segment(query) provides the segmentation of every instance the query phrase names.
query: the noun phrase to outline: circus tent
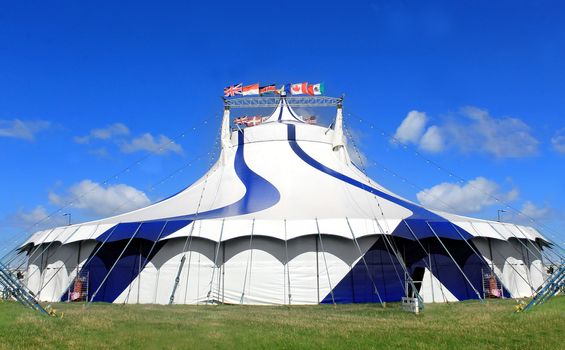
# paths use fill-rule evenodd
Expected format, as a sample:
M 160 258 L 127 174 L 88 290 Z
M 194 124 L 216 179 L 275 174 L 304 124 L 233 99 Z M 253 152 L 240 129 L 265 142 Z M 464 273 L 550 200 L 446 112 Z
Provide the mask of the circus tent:
M 425 302 L 440 302 L 493 297 L 528 297 L 542 284 L 546 276 L 542 256 L 549 243 L 535 228 L 472 218 L 427 209 L 395 194 L 372 180 L 351 161 L 343 131 L 342 103 L 338 101 L 335 119 L 329 127 L 309 123 L 291 107 L 290 98 L 281 95 L 273 112 L 258 125 L 246 128 L 232 127 L 229 104 L 225 106 L 221 129 L 221 155 L 205 175 L 181 192 L 147 207 L 104 219 L 36 232 L 19 249 L 29 257 L 24 283 L 43 301 L 76 300 L 80 287 L 88 286 L 83 300 L 122 303 L 192 304 L 199 303 L 288 304 L 393 302 L 414 294 Z

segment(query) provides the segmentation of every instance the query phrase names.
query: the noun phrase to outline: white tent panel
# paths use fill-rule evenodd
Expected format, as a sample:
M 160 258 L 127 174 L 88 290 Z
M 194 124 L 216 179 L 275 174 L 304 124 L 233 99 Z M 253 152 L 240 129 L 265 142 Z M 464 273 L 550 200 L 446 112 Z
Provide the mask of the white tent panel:
M 421 288 L 419 293 L 425 303 L 434 303 L 453 302 L 459 300 L 432 274 L 431 274 L 428 268 L 425 268 L 424 277 L 423 275 L 422 281 Z

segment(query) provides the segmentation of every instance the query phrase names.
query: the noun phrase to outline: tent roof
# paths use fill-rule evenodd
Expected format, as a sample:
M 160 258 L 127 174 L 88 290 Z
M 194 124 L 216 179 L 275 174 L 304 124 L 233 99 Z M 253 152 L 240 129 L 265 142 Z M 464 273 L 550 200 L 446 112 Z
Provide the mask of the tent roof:
M 454 239 L 466 239 L 479 236 L 497 239 L 521 238 L 533 240 L 544 239 L 534 228 L 475 219 L 429 210 L 396 195 L 373 181 L 355 167 L 349 158 L 337 157 L 334 138 L 343 135 L 335 130 L 305 123 L 292 109 L 283 96 L 272 114 L 260 125 L 226 133 L 229 137 L 216 164 L 200 179 L 176 195 L 147 207 L 119 215 L 86 223 L 37 232 L 24 245 L 56 241 L 67 243 L 88 239 L 113 240 L 135 237 L 153 240 L 192 235 L 217 241 L 253 234 L 285 239 L 318 233 L 329 234 L 351 239 L 353 230 L 355 237 L 376 234 L 392 234 L 411 239 L 437 236 Z

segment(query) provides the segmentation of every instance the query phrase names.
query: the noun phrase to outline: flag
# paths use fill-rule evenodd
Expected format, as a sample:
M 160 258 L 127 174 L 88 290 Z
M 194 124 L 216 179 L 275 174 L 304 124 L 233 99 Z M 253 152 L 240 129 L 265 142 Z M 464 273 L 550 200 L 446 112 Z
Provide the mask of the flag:
M 309 83 L 306 82 L 302 83 L 292 84 L 290 88 L 290 91 L 292 95 L 306 94 L 308 93 L 307 88 L 308 90 L 308 84 Z
M 241 83 L 239 84 L 227 87 L 224 90 L 224 96 L 227 97 L 233 97 L 233 96 L 242 94 L 242 85 Z
M 248 117 L 244 116 L 245 117 L 241 117 L 234 119 L 234 124 L 240 125 L 248 123 L 247 122 Z
M 324 85 L 323 83 L 319 83 L 317 84 L 309 85 L 308 88 L 308 93 L 311 95 L 323 95 L 324 93 Z
M 257 83 L 258 84 L 247 85 L 249 86 L 244 86 L 242 89 L 242 95 L 245 96 L 255 95 L 259 95 L 259 84 Z
M 310 117 L 306 117 L 302 119 L 308 124 L 315 124 L 317 123 L 317 119 L 316 116 L 308 116 Z
M 286 91 L 285 89 L 285 85 L 282 85 L 278 90 L 277 88 L 276 93 L 280 95 L 284 93 Z
M 271 85 L 260 87 L 259 91 L 260 95 L 273 94 L 277 92 L 276 86 L 273 84 Z
M 262 123 L 264 119 L 262 116 L 253 116 L 251 117 L 247 117 L 247 119 L 246 126 L 250 127 L 258 125 Z

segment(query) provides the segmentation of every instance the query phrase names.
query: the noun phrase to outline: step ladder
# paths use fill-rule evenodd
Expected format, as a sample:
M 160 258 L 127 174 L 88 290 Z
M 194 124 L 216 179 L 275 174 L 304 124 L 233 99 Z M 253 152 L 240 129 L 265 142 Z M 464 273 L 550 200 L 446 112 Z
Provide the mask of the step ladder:
M 7 266 L 0 262 L 0 284 L 9 295 L 14 299 L 19 302 L 26 307 L 30 308 L 42 314 L 47 315 L 51 315 L 48 311 L 41 306 L 35 297 L 30 290 L 25 287 L 15 275 L 11 272 Z
M 565 265 L 561 265 L 554 273 L 550 275 L 543 285 L 543 287 L 537 292 L 532 300 L 524 307 L 523 312 L 527 311 L 535 306 L 540 305 L 547 301 L 553 296 L 562 290 L 565 286 Z

